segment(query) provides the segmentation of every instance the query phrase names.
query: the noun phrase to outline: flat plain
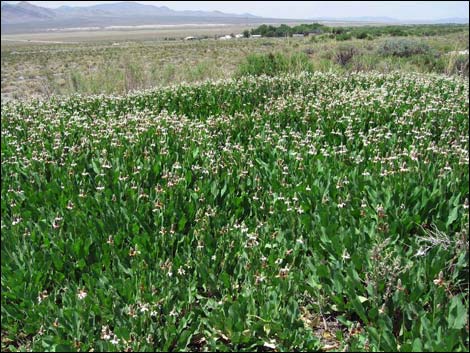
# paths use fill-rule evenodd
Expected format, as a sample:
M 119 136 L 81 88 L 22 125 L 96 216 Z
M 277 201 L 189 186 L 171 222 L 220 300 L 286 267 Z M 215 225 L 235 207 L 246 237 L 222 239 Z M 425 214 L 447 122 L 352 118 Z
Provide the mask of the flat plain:
M 274 38 L 217 40 L 213 37 L 232 33 L 236 35 L 249 27 L 240 26 L 227 27 L 154 29 L 103 31 L 89 31 L 8 35 L 2 35 L 1 60 L 1 90 L 2 98 L 46 97 L 55 94 L 86 93 L 113 93 L 122 94 L 132 90 L 166 86 L 181 82 L 192 82 L 233 77 L 239 66 L 249 54 L 280 53 L 290 56 L 301 53 L 307 55 L 314 71 L 354 72 L 375 70 L 383 73 L 396 71 L 452 74 L 465 68 L 469 56 L 446 55 L 453 51 L 468 49 L 468 26 L 460 31 L 436 36 L 414 36 L 412 45 L 426 45 L 430 47 L 427 52 L 403 57 L 383 54 L 379 49 L 391 38 L 400 42 L 400 37 L 379 37 L 359 40 L 355 38 L 345 41 L 339 41 L 326 35 L 302 38 Z M 181 40 L 189 35 L 204 39 L 193 41 Z

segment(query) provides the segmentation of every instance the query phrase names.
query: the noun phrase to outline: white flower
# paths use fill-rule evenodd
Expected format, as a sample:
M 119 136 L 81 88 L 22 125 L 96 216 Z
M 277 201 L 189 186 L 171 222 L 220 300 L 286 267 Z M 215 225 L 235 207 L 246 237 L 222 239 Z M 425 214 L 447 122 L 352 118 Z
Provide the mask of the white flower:
M 110 342 L 111 343 L 114 345 L 115 345 L 119 344 L 120 340 L 115 334 L 113 338 Z
M 44 299 L 48 297 L 47 290 L 42 291 L 44 292 L 40 292 L 37 298 L 38 299 L 38 303 L 41 303 Z
M 263 346 L 270 349 L 276 349 L 276 343 L 275 345 L 276 341 L 274 340 L 270 340 L 270 342 L 264 342 Z
M 426 250 L 422 248 L 420 248 L 414 256 L 416 257 L 420 257 L 426 255 Z
M 83 289 L 81 289 L 77 294 L 77 296 L 79 300 L 83 300 L 87 295 L 87 292 Z
M 287 266 L 285 267 L 280 269 L 279 271 L 279 275 L 275 277 L 283 278 L 286 278 L 287 277 L 289 272 L 289 268 Z
M 43 335 L 45 332 L 44 327 L 42 324 L 37 334 L 38 335 Z
M 106 340 L 110 340 L 111 338 L 112 332 L 109 328 L 109 326 L 105 325 L 106 326 L 102 326 L 101 333 L 101 339 Z
M 255 283 L 258 284 L 262 282 L 267 278 L 265 277 L 261 275 L 262 276 L 255 276 Z
M 142 306 L 141 304 L 140 311 L 141 313 L 145 313 L 145 312 L 149 311 L 149 304 L 143 304 Z

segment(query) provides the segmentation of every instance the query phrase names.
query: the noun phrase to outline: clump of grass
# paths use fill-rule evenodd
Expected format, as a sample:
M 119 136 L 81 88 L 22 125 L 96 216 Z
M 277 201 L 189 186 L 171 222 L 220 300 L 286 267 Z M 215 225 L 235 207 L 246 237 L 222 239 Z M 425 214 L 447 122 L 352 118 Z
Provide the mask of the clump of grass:
M 145 81 L 144 66 L 143 64 L 128 57 L 125 57 L 123 61 L 124 79 L 124 84 L 126 93 L 127 92 L 138 89 L 144 86 Z
M 424 54 L 430 54 L 432 51 L 429 45 L 421 41 L 411 39 L 403 38 L 398 39 L 389 39 L 380 44 L 377 52 L 381 55 L 386 56 L 405 57 L 409 57 L 413 55 Z
M 288 73 L 306 71 L 313 72 L 313 65 L 308 56 L 308 55 L 303 52 L 297 52 L 287 56 L 280 53 L 256 54 L 249 54 L 239 66 L 236 76 L 255 75 L 253 76 L 264 75 L 273 76 L 282 73 Z
M 203 61 L 196 64 L 192 67 L 187 70 L 186 73 L 186 79 L 190 81 L 191 82 L 201 81 L 211 76 L 211 70 L 213 67 L 210 62 L 205 62 Z
M 455 74 L 464 76 L 468 77 L 469 75 L 469 55 L 466 55 L 461 54 L 457 55 L 452 55 L 448 56 L 447 65 L 445 69 L 445 73 L 449 75 L 455 75 Z
M 352 39 L 352 35 L 349 33 L 343 33 L 336 35 L 336 40 L 340 41 L 344 41 Z
M 358 51 L 354 46 L 350 45 L 343 45 L 338 48 L 335 55 L 335 62 L 341 65 L 342 66 L 346 66 L 353 58 L 357 53 Z

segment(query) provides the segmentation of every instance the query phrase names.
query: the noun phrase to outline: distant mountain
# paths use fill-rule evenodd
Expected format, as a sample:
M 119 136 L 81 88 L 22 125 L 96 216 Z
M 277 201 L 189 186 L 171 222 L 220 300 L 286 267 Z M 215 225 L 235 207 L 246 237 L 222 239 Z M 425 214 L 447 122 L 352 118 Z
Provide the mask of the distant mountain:
M 123 16 L 127 17 L 134 16 L 167 16 L 176 11 L 174 11 L 164 6 L 160 7 L 132 2 L 119 2 L 121 3 L 102 4 L 84 7 L 77 7 L 63 6 L 55 10 L 58 15 L 73 16 L 77 15 L 80 16 L 86 14 L 90 16 L 94 15 L 96 16 L 119 17 Z
M 1 7 L 1 23 L 19 23 L 35 21 L 39 21 L 51 19 L 57 16 L 53 10 L 33 5 L 25 1 L 23 1 L 16 4 L 11 4 L 2 2 Z
M 89 18 L 94 17 L 109 16 L 108 12 L 97 9 L 95 9 L 88 7 L 80 7 L 62 6 L 53 10 L 55 14 L 58 18 Z
M 224 13 L 220 11 L 214 11 L 210 12 L 204 11 L 193 11 L 187 10 L 179 11 L 173 10 L 165 6 L 160 6 L 149 5 L 132 2 L 119 2 L 121 3 L 101 4 L 88 7 L 89 9 L 100 10 L 115 16 L 147 16 L 151 15 L 156 16 L 185 16 L 218 17 L 257 17 L 250 14 L 245 14 L 241 15 Z
M 469 22 L 469 18 L 458 18 L 455 17 L 451 18 L 446 18 L 435 20 L 432 22 L 430 23 L 437 23 L 435 24 L 443 23 L 453 23 L 464 24 L 468 24 Z
M 361 16 L 363 17 L 347 17 L 343 18 L 331 17 L 323 17 L 311 18 L 311 20 L 318 21 L 348 22 L 370 22 L 375 23 L 398 24 L 445 24 L 449 23 L 464 24 L 469 24 L 469 18 L 446 18 L 430 20 L 417 19 L 407 20 L 400 20 L 395 18 L 385 17 Z
M 397 22 L 397 20 L 393 18 L 387 17 L 377 17 L 367 16 L 364 16 L 360 17 L 347 17 L 343 18 L 331 17 L 321 17 L 311 18 L 311 20 L 324 21 L 329 21 L 348 22 L 375 22 L 386 23 Z
M 175 17 L 186 17 L 206 19 L 229 18 L 256 18 L 258 17 L 250 14 L 231 14 L 218 11 L 179 11 L 173 10 L 165 6 L 157 6 L 138 3 L 130 1 L 81 7 L 63 6 L 56 9 L 49 9 L 33 5 L 25 1 L 15 4 L 2 2 L 1 13 L 1 24 L 15 24 L 29 22 L 35 22 L 48 21 L 53 28 L 57 24 L 62 24 L 64 20 L 71 20 L 75 24 L 82 21 L 88 25 L 92 24 L 99 25 L 106 25 L 106 19 L 113 19 L 113 24 L 116 20 L 135 19 L 135 25 L 139 25 L 139 18 L 144 18 L 148 19 L 152 17 L 156 19 Z

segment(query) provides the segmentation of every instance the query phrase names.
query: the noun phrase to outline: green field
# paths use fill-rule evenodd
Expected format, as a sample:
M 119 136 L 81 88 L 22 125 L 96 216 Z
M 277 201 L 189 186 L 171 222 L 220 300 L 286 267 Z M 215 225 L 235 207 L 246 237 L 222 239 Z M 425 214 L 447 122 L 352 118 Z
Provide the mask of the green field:
M 468 301 L 469 93 L 468 79 L 433 74 L 372 72 L 364 73 L 307 73 L 252 76 L 134 92 L 123 96 L 88 95 L 2 103 L 1 270 L 2 350 L 136 351 L 293 350 L 440 351 L 469 351 Z

